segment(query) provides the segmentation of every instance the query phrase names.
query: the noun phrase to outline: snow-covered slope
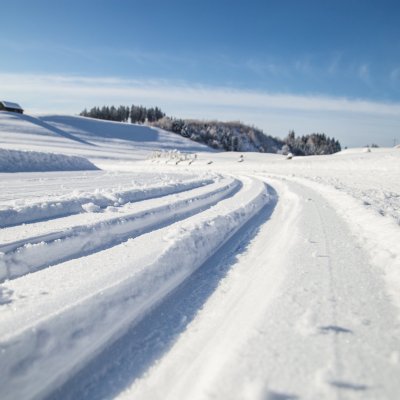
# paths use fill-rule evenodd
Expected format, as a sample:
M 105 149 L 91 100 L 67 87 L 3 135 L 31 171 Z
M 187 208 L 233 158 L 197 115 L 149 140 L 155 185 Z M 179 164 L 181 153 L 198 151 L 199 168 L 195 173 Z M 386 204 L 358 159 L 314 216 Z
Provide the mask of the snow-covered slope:
M 206 146 L 199 144 L 175 134 L 158 129 L 139 125 L 98 120 L 94 119 L 75 116 L 32 116 L 0 111 L 0 148 L 19 150 L 46 151 L 53 153 L 59 153 L 69 155 L 82 156 L 88 159 L 98 166 L 109 168 L 129 162 L 147 158 L 153 151 L 161 149 L 168 150 L 177 150 L 183 152 L 208 152 L 213 151 Z
M 400 149 L 352 150 L 329 156 L 286 159 L 282 156 L 252 153 L 214 153 L 172 134 L 143 127 L 64 116 L 30 117 L 0 113 L 0 147 L 84 156 L 103 169 L 95 171 L 0 173 L 0 399 L 9 399 L 297 399 L 398 399 L 400 384 Z M 198 154 L 184 157 L 177 152 Z

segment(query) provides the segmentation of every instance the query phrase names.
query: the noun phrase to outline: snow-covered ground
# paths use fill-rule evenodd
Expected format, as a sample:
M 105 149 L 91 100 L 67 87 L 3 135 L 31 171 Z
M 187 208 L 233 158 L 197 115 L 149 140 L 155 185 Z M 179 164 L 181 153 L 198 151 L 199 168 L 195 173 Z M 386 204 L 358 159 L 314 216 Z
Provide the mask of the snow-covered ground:
M 86 159 L 82 157 L 68 156 L 61 154 L 47 153 L 31 151 L 24 151 L 4 149 L 0 149 L 0 172 L 8 172 L 59 171 L 90 170 L 94 170 L 98 169 Z
M 17 151 L 13 161 L 25 163 L 22 151 L 83 157 L 100 170 L 55 171 L 0 173 L 0 399 L 316 399 L 399 399 L 400 387 L 400 149 L 347 150 L 337 155 L 287 159 L 279 155 L 251 153 L 218 153 L 173 134 L 140 126 L 64 116 L 33 117 L 0 112 L 0 149 Z

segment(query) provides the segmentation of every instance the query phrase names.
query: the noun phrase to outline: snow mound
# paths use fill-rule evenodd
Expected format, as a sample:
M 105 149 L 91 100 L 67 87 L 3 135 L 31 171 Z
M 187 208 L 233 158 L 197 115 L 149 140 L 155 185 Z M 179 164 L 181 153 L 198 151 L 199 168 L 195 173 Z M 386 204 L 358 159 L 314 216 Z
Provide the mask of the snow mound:
M 87 212 L 99 212 L 101 210 L 100 206 L 97 205 L 92 202 L 90 202 L 82 205 L 82 209 Z
M 90 170 L 95 170 L 100 169 L 85 158 L 76 156 L 68 156 L 60 154 L 47 153 L 41 152 L 0 149 L 0 172 L 26 172 L 49 171 L 67 171 Z

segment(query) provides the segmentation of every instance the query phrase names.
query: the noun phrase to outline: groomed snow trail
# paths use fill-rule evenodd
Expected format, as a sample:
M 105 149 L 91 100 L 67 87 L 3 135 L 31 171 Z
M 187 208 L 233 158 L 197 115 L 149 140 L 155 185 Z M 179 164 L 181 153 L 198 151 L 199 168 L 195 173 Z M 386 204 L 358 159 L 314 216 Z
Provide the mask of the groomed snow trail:
M 8 241 L 0 246 L 0 250 L 3 254 L 0 259 L 0 281 L 6 279 L 13 279 L 26 274 L 75 257 L 80 255 L 93 253 L 123 242 L 128 239 L 160 227 L 164 224 L 197 213 L 203 209 L 217 203 L 240 188 L 240 182 L 233 179 L 222 179 L 215 183 L 206 185 L 209 182 L 202 182 L 205 186 L 190 190 L 183 194 L 180 193 L 181 186 L 176 187 L 177 194 L 167 195 L 160 199 L 151 199 L 133 204 L 129 202 L 126 206 L 117 209 L 119 216 L 115 218 L 115 211 L 93 215 L 82 225 L 85 218 L 80 215 L 69 218 L 57 219 L 43 223 L 35 224 L 36 235 L 14 241 L 10 239 L 20 235 L 19 229 L 9 229 L 3 236 L 9 236 Z M 79 225 L 73 224 L 79 221 Z
M 3 173 L 0 182 L 5 188 L 0 195 L 0 199 L 3 203 L 0 212 L 0 228 L 4 227 L 29 223 L 45 219 L 57 218 L 93 210 L 100 211 L 107 208 L 114 208 L 130 203 L 181 192 L 214 182 L 212 178 L 202 179 L 189 179 L 185 182 L 176 182 L 176 178 L 172 175 L 169 179 L 161 176 L 157 184 L 149 185 L 142 177 L 142 182 L 132 182 L 130 175 L 124 174 L 80 173 L 60 175 L 64 178 L 61 185 L 59 173 L 51 178 L 35 178 L 35 174 L 23 174 L 23 178 L 14 182 Z M 7 201 L 10 196 L 27 197 L 18 201 L 12 200 Z M 18 185 L 17 190 L 29 186 L 28 193 L 26 189 L 19 193 L 15 191 L 16 182 Z M 148 177 L 150 181 L 154 178 L 149 174 L 143 173 L 144 177 Z M 31 186 L 35 181 L 39 190 Z M 121 186 L 115 189 L 115 180 Z M 90 191 L 92 185 L 96 188 Z M 92 182 L 88 181 L 92 177 Z M 10 189 L 10 194 L 6 193 Z
M 262 225 L 259 231 L 240 255 L 228 274 L 195 318 L 180 335 L 170 350 L 139 379 L 135 380 L 118 398 L 123 399 L 387 399 L 397 399 L 399 391 L 398 378 L 400 374 L 400 327 L 397 310 L 388 296 L 382 271 L 371 264 L 368 257 L 348 227 L 328 202 L 316 192 L 296 183 L 269 180 L 278 192 L 279 200 L 270 221 Z
M 204 259 L 200 269 L 186 277 L 176 289 L 163 296 L 138 319 L 129 318 L 123 329 L 83 363 L 69 373 L 70 378 L 52 385 L 47 399 L 187 399 L 326 399 L 330 400 L 363 399 L 397 399 L 399 391 L 398 378 L 400 371 L 400 327 L 398 310 L 389 296 L 383 270 L 371 264 L 371 259 L 344 219 L 337 213 L 329 196 L 323 197 L 313 185 L 305 185 L 295 178 L 257 177 L 269 184 L 270 201 L 244 225 L 212 256 Z M 148 240 L 145 236 L 134 240 L 140 246 Z
M 31 172 L 0 173 L 0 400 L 69 400 L 126 399 L 263 400 L 399 400 L 400 387 L 400 149 L 352 149 L 329 156 L 294 157 L 290 161 L 278 154 L 216 152 L 178 135 L 144 126 L 65 116 L 32 117 L 0 111 L 0 139 L 3 150 L 3 170 Z M 68 165 L 72 158 L 52 157 L 51 153 L 82 157 L 103 170 L 91 171 L 33 172 L 36 161 L 45 171 Z M 74 168 L 86 168 L 85 163 L 74 159 Z
M 75 240 L 65 243 L 72 259 L 6 282 L 1 286 L 2 322 L 0 333 L 1 358 L 0 395 L 2 399 L 23 398 L 42 398 L 54 390 L 85 365 L 97 354 L 105 350 L 131 326 L 139 321 L 198 268 L 267 203 L 271 200 L 264 183 L 257 179 L 238 175 L 237 179 L 228 178 L 185 193 L 147 200 L 142 210 L 136 214 L 138 226 L 126 231 L 123 223 L 116 223 L 122 229 L 114 229 L 112 224 L 101 234 L 102 226 L 96 228 L 101 231 L 80 248 Z M 98 245 L 98 240 L 112 236 L 105 249 Z M 120 242 L 121 230 L 134 238 Z M 41 230 L 52 229 L 52 223 L 50 219 Z M 93 232 L 89 226 L 81 232 Z M 14 247 L 12 243 L 7 243 L 11 252 Z M 112 237 L 119 239 L 116 243 L 111 242 Z M 43 243 L 41 247 L 46 248 L 49 244 Z M 59 251 L 66 252 L 61 245 Z M 154 218 L 145 219 L 154 214 Z

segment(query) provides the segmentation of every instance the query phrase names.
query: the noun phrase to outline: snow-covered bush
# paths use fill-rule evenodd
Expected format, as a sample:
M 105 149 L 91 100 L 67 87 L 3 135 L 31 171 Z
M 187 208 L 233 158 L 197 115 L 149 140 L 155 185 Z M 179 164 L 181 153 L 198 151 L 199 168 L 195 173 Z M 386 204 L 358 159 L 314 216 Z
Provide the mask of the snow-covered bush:
M 162 150 L 158 150 L 153 152 L 149 158 L 153 162 L 163 162 L 167 164 L 172 163 L 176 165 L 182 162 L 185 162 L 190 165 L 197 159 L 197 153 L 189 153 L 181 152 L 177 150 L 167 150 L 169 151 Z
M 205 144 L 216 149 L 231 151 L 246 151 L 267 152 L 276 153 L 282 146 L 285 143 L 279 139 L 265 135 L 262 131 L 256 128 L 245 125 L 240 122 L 228 122 L 210 121 L 188 120 L 164 118 L 154 124 L 158 127 L 177 133 L 192 140 Z
M 341 146 L 338 140 L 328 137 L 324 134 L 318 133 L 313 133 L 309 135 L 305 135 L 296 137 L 295 132 L 291 130 L 285 140 L 285 144 L 290 152 L 297 156 L 302 155 L 321 155 L 332 154 L 341 151 Z M 282 148 L 282 152 L 284 155 L 284 148 Z

